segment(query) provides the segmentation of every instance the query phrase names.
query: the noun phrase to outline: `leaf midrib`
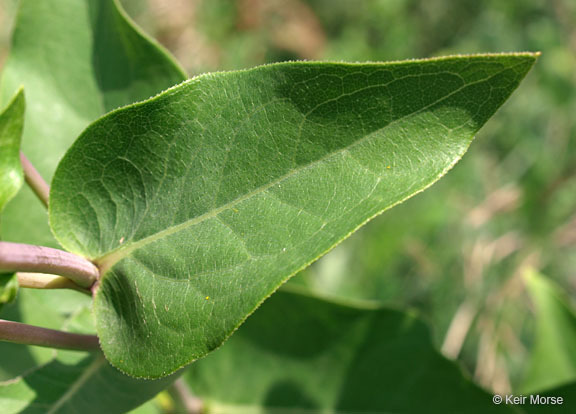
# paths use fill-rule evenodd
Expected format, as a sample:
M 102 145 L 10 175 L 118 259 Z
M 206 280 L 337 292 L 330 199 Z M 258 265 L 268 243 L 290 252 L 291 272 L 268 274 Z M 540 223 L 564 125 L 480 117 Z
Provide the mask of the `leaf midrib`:
M 103 355 L 98 355 L 95 359 L 89 366 L 85 368 L 84 372 L 82 374 L 58 400 L 54 404 L 50 410 L 46 414 L 53 414 L 57 413 L 60 408 L 73 397 L 84 384 L 104 365 L 106 361 Z
M 523 63 L 504 68 L 483 79 L 468 83 L 429 104 L 410 113 L 402 116 L 392 121 L 383 127 L 368 134 L 347 146 L 340 148 L 321 157 L 309 163 L 301 165 L 267 184 L 256 188 L 246 194 L 207 212 L 143 238 L 129 245 L 126 244 L 105 254 L 94 260 L 100 269 L 101 275 L 103 275 L 119 261 L 126 257 L 132 252 L 151 243 L 162 238 L 167 237 L 182 230 L 193 226 L 215 217 L 224 211 L 230 209 L 244 201 L 264 192 L 287 179 L 305 170 L 323 162 L 356 146 L 364 142 L 378 132 L 390 127 L 395 124 L 424 111 L 458 93 L 464 89 L 477 84 L 485 82 L 507 70 L 511 69 Z

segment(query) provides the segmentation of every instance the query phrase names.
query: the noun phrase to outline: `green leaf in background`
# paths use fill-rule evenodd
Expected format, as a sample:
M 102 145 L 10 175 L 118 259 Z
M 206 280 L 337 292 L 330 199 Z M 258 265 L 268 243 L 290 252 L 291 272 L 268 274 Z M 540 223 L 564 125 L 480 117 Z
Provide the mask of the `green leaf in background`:
M 49 292 L 33 289 L 20 289 L 16 303 L 7 304 L 1 311 L 1 318 L 13 321 L 23 321 L 28 324 L 53 329 L 66 330 L 76 314 L 89 307 L 91 302 L 88 296 L 72 291 L 54 290 Z M 53 360 L 55 356 L 54 350 L 42 347 L 26 346 L 8 342 L 0 341 L 0 381 L 8 381 L 28 371 L 32 370 Z
M 559 287 L 543 276 L 533 271 L 527 271 L 526 276 L 526 286 L 535 306 L 536 322 L 533 349 L 527 371 L 524 377 L 521 389 L 522 393 L 534 393 L 576 381 L 576 312 L 568 299 Z
M 346 305 L 292 292 L 281 291 L 268 300 L 239 330 L 222 348 L 191 366 L 185 375 L 193 393 L 204 400 L 208 413 L 262 413 L 279 412 L 342 413 L 457 413 L 466 407 L 466 414 L 513 412 L 510 407 L 493 405 L 491 396 L 469 381 L 457 366 L 443 357 L 433 348 L 427 326 L 412 314 L 384 308 Z
M 24 181 L 22 168 L 20 162 L 20 145 L 24 123 L 25 105 L 24 91 L 20 89 L 0 115 L 0 212 L 4 209 L 5 205 L 18 193 Z
M 301 63 L 276 64 L 238 72 L 209 74 L 197 77 L 150 100 L 111 113 L 88 128 L 61 161 L 52 185 L 50 212 L 51 227 L 63 247 L 97 261 L 103 276 L 94 300 L 97 329 L 104 352 L 113 365 L 134 376 L 157 377 L 166 375 L 217 348 L 256 307 L 290 276 L 313 261 L 375 215 L 426 188 L 447 172 L 462 157 L 475 133 L 510 95 L 535 61 L 535 53 L 463 56 L 425 60 L 375 64 Z
M 4 103 L 21 85 L 25 86 L 29 109 L 26 114 L 26 128 L 23 140 L 23 149 L 29 159 L 46 179 L 50 180 L 60 159 L 83 129 L 96 118 L 117 107 L 145 99 L 185 79 L 184 73 L 165 51 L 133 25 L 114 0 L 21 0 L 12 40 L 12 48 L 3 72 L 0 99 Z M 5 240 L 53 246 L 57 245 L 48 228 L 45 209 L 28 188 L 24 188 L 3 214 L 2 236 Z
M 58 358 L 51 362 L 10 382 L 0 385 L 0 404 L 5 414 L 20 413 L 62 413 L 81 412 L 86 414 L 115 413 L 125 413 L 152 398 L 173 381 L 174 377 L 167 377 L 160 380 L 138 380 L 124 375 L 108 364 L 103 355 L 88 355 L 58 350 Z
M 111 413 L 124 413 L 144 403 L 170 384 L 176 379 L 177 375 L 157 380 L 138 380 L 121 373 L 110 365 L 101 353 L 88 355 L 84 353 L 52 350 L 53 356 L 49 361 L 30 370 L 17 377 L 0 384 L 0 406 L 3 414 L 22 413 L 30 414 L 35 413 L 41 414 L 78 413 L 90 414 Z M 83 333 L 90 333 L 91 313 L 88 308 L 84 308 L 68 321 L 67 331 Z

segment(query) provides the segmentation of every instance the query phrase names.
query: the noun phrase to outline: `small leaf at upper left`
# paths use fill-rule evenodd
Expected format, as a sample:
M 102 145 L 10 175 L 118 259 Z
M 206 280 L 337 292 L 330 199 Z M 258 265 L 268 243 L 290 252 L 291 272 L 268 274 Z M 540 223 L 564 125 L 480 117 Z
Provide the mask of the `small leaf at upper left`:
M 21 87 L 7 106 L 0 114 L 0 211 L 17 194 L 23 183 L 23 173 L 20 161 L 20 146 L 23 129 L 25 106 L 25 102 L 23 89 Z M 18 286 L 15 274 L 0 274 L 0 310 L 4 304 L 13 301 L 16 295 Z
M 15 95 L 7 106 L 0 114 L 0 211 L 18 192 L 23 183 L 23 174 L 19 156 L 21 139 L 23 130 L 25 107 L 25 101 L 23 89 L 20 89 Z

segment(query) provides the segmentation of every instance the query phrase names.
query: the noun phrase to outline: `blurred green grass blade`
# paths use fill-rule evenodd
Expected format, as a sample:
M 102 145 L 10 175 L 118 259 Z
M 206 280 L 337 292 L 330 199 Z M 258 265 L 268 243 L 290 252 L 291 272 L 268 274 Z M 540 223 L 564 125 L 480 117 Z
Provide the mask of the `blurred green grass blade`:
M 536 322 L 533 348 L 527 371 L 521 386 L 522 393 L 534 393 L 544 391 L 576 380 L 576 311 L 562 290 L 550 280 L 534 271 L 527 271 L 526 276 L 526 286 L 535 306 Z
M 60 163 L 52 185 L 50 212 L 51 227 L 64 248 L 97 261 L 103 274 L 95 299 L 97 328 L 104 352 L 113 365 L 135 376 L 156 377 L 168 374 L 219 346 L 249 314 L 285 280 L 326 252 L 375 215 L 422 191 L 443 176 L 464 154 L 476 132 L 511 94 L 536 60 L 535 53 L 465 56 L 389 63 L 355 64 L 302 62 L 270 65 L 244 71 L 201 75 L 146 102 L 123 108 L 102 118 L 85 131 Z
M 362 412 L 377 413 L 499 413 L 514 412 L 510 407 L 494 405 L 491 396 L 470 382 L 456 365 L 443 357 L 433 348 L 428 330 L 424 323 L 412 314 L 384 308 L 351 306 L 293 292 L 281 291 L 272 296 L 238 331 L 221 349 L 191 365 L 184 377 L 195 395 L 203 399 L 209 413 L 266 413 L 270 412 L 351 413 Z
M 5 205 L 18 193 L 24 181 L 22 168 L 20 162 L 20 147 L 24 123 L 25 107 L 25 101 L 23 89 L 19 89 L 16 94 L 0 114 L 0 213 L 4 209 Z
M 3 70 L 0 94 L 0 101 L 6 102 L 22 84 L 26 90 L 28 106 L 23 142 L 24 152 L 46 180 L 50 180 L 58 162 L 83 129 L 96 118 L 117 107 L 145 99 L 183 80 L 185 76 L 176 63 L 154 42 L 140 32 L 127 18 L 114 0 L 21 0 L 14 29 L 11 51 Z M 28 188 L 24 188 L 3 213 L 2 237 L 7 240 L 36 244 L 57 246 L 49 230 L 45 209 Z

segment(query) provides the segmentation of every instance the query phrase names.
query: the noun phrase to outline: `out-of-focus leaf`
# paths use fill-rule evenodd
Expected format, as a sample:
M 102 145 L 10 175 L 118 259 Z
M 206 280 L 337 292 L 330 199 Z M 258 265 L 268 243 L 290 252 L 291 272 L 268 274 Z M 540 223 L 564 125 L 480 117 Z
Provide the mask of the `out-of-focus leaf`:
M 28 413 L 46 414 L 73 413 L 95 414 L 108 413 L 125 413 L 152 398 L 173 381 L 175 377 L 167 377 L 160 380 L 139 380 L 126 376 L 109 365 L 102 354 L 90 355 L 62 351 L 58 351 L 58 356 L 53 361 L 7 383 L 0 383 L 0 406 L 5 414 Z
M 440 355 L 432 346 L 427 326 L 412 314 L 384 308 L 350 306 L 292 292 L 281 291 L 272 296 L 238 331 L 222 348 L 191 366 L 185 375 L 193 393 L 203 399 L 209 413 L 268 413 L 272 412 L 389 413 L 500 413 L 513 412 L 510 407 L 493 405 L 491 396 L 470 382 L 457 366 Z
M 41 290 L 29 289 L 19 289 L 17 301 L 4 307 L 1 313 L 2 319 L 16 321 L 52 329 L 66 329 L 69 321 L 75 314 L 90 305 L 90 299 L 86 296 L 73 291 L 55 290 L 49 292 Z M 33 347 L 0 341 L 0 381 L 6 381 L 51 361 L 55 355 L 52 349 L 40 347 Z
M 542 391 L 568 383 L 576 380 L 576 312 L 560 288 L 543 276 L 533 271 L 528 271 L 525 276 L 527 288 L 535 306 L 536 323 L 533 348 L 527 371 L 522 383 L 521 390 L 525 393 L 531 393 Z
M 10 102 L 0 115 L 0 214 L 5 206 L 19 191 L 24 181 L 22 168 L 20 162 L 20 146 L 24 123 L 25 105 L 25 101 L 23 89 L 19 89 Z M 0 274 L 0 312 L 4 304 L 9 303 L 15 300 L 18 289 L 18 284 L 16 274 Z M 0 229 L 2 224 L 0 216 Z
M 0 99 L 5 102 L 23 84 L 26 90 L 28 107 L 22 148 L 29 159 L 46 179 L 50 180 L 60 159 L 83 129 L 97 117 L 117 107 L 145 99 L 183 80 L 185 76 L 175 62 L 153 41 L 141 33 L 128 19 L 115 0 L 21 0 L 19 6 L 18 15 L 13 34 L 11 51 L 4 68 L 0 93 Z M 28 188 L 24 188 L 2 214 L 3 225 L 2 236 L 5 240 L 53 246 L 57 245 L 48 228 L 45 209 Z
M 137 380 L 121 373 L 110 365 L 101 353 L 91 354 L 67 351 L 50 351 L 54 354 L 51 359 L 13 379 L 0 383 L 0 407 L 3 414 L 24 413 L 52 414 L 81 412 L 86 414 L 115 413 L 124 413 L 146 402 L 176 379 L 177 375 L 153 381 Z M 88 333 L 93 332 L 91 311 L 85 308 L 66 322 L 68 332 Z
M 20 162 L 20 146 L 24 122 L 25 106 L 24 91 L 20 89 L 0 115 L 0 213 L 4 209 L 5 205 L 18 193 L 24 181 L 22 168 Z

